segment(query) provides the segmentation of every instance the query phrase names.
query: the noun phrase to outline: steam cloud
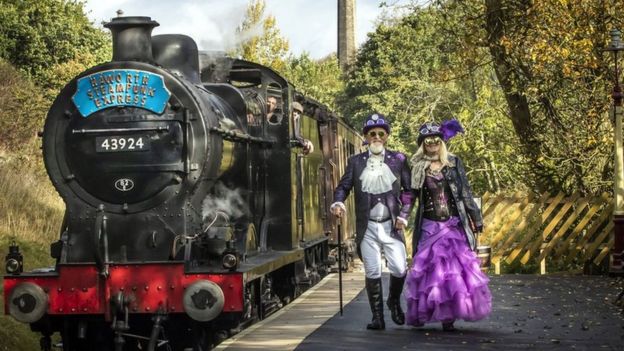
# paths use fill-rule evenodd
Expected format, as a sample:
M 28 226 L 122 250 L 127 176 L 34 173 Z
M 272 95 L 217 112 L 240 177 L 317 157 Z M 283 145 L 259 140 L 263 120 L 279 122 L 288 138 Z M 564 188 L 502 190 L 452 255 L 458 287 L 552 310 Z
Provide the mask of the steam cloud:
M 231 189 L 226 186 L 222 182 L 218 182 L 214 188 L 214 194 L 208 195 L 204 200 L 202 206 L 202 214 L 204 221 L 213 221 L 218 211 L 225 213 L 229 217 L 230 221 L 235 220 L 250 213 L 249 207 L 244 198 L 242 189 Z

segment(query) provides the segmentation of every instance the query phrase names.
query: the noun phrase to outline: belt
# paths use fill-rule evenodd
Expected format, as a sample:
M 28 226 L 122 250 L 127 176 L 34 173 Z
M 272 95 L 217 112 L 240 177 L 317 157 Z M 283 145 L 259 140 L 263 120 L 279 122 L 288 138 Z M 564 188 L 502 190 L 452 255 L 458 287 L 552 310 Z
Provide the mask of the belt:
M 370 218 L 369 217 L 369 221 L 372 221 L 378 223 L 383 223 L 391 220 L 391 218 L 381 219 L 381 220 Z
M 424 214 L 423 212 L 423 218 L 434 221 L 438 221 L 439 222 L 448 220 L 451 216 L 450 215 L 442 216 L 435 215 L 435 213 L 429 213 L 425 212 Z

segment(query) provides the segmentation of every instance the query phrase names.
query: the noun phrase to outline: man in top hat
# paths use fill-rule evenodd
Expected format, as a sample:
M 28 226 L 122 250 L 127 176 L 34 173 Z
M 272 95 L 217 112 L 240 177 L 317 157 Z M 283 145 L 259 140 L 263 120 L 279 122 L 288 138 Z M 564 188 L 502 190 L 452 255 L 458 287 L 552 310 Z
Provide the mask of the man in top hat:
M 371 323 L 367 325 L 368 329 L 385 329 L 381 275 L 383 265 L 381 254 L 383 249 L 391 275 L 387 305 L 396 324 L 401 325 L 406 321 L 400 303 L 400 299 L 407 270 L 405 240 L 403 233 L 413 202 L 413 197 L 410 184 L 411 176 L 406 155 L 385 148 L 391 129 L 386 117 L 375 112 L 364 121 L 363 132 L 369 147 L 368 151 L 352 156 L 348 161 L 346 170 L 334 192 L 334 202 L 331 206 L 331 212 L 340 217 L 346 212 L 344 201 L 353 189 L 355 194 L 356 220 L 356 239 L 358 254 L 364 263 L 366 288 L 373 317 Z
M 308 155 L 310 153 L 314 151 L 314 145 L 310 140 L 306 139 L 301 136 L 301 118 L 304 112 L 303 106 L 298 102 L 292 102 L 292 119 L 294 134 L 294 141 L 297 147 L 301 147 L 304 155 Z

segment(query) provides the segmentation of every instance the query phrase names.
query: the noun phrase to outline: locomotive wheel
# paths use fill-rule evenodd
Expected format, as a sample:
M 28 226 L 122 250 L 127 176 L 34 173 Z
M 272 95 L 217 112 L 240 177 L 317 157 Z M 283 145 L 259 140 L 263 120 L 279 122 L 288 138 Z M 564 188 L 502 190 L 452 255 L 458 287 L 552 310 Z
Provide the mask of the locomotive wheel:
M 214 332 L 214 346 L 216 346 L 230 337 L 230 335 L 229 331 L 225 330 L 218 330 Z
M 193 325 L 193 346 L 192 351 L 206 351 L 211 350 L 215 346 L 214 342 L 213 337 L 210 332 L 205 326 L 199 324 Z
M 87 323 L 86 332 L 83 339 L 78 337 L 78 323 L 73 321 L 66 321 L 63 330 L 61 334 L 63 346 L 63 351 L 79 351 L 83 350 L 104 351 L 113 351 L 113 346 L 108 344 L 114 337 L 109 325 L 96 322 L 92 323 Z

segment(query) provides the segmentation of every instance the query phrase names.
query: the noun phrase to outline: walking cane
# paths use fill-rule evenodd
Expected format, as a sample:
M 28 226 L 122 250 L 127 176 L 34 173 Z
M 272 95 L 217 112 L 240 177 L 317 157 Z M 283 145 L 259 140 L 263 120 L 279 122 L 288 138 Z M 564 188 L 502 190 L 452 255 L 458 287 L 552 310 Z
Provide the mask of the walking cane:
M 342 279 L 342 244 L 341 233 L 342 235 L 341 226 L 341 217 L 338 217 L 337 222 L 337 229 L 338 241 L 337 239 L 338 247 L 338 265 L 339 287 L 339 293 L 340 311 L 340 315 L 343 316 L 343 302 Z

